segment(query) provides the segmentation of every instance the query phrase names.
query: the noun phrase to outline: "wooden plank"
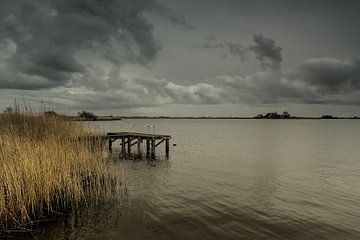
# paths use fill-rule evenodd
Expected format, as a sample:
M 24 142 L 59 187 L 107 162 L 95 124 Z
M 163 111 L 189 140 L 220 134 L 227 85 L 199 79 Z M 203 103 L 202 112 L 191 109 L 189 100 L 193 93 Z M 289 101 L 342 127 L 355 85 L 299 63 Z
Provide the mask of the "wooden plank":
M 111 137 L 122 137 L 122 136 L 126 137 L 130 137 L 137 138 L 137 137 L 152 138 L 160 139 L 165 138 L 171 138 L 171 136 L 169 135 L 150 134 L 144 133 L 126 132 L 110 132 L 106 134 L 108 135 L 106 136 Z

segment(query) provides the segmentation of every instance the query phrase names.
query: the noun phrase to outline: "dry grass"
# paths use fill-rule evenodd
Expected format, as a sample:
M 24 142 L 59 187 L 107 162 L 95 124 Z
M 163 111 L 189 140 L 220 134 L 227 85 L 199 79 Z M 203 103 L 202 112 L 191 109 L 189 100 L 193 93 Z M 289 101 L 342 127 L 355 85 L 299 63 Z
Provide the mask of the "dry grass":
M 114 186 L 118 181 L 117 173 L 112 164 L 104 156 L 104 147 L 101 141 L 90 142 L 74 140 L 74 137 L 99 133 L 96 129 L 90 128 L 79 122 L 66 121 L 64 118 L 29 114 L 1 114 L 0 119 L 0 230 L 17 227 L 21 227 L 53 211 L 66 208 L 70 205 L 86 201 L 95 201 L 104 197 L 104 195 L 110 194 Z

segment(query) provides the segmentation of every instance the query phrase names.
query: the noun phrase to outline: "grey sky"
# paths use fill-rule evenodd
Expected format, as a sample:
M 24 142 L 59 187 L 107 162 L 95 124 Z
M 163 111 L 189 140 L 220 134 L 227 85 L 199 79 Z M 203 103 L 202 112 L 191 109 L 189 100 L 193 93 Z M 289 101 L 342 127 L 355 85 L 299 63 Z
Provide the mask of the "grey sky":
M 91 110 L 103 114 L 172 115 L 251 116 L 258 112 L 287 110 L 297 115 L 318 115 L 330 112 L 341 115 L 360 115 L 360 31 L 358 27 L 360 5 L 359 1 L 306 0 L 302 1 L 282 0 L 199 0 L 195 1 L 155 0 L 2 0 L 0 6 L 0 109 L 12 105 L 15 97 L 37 109 L 50 98 L 54 108 L 63 111 Z

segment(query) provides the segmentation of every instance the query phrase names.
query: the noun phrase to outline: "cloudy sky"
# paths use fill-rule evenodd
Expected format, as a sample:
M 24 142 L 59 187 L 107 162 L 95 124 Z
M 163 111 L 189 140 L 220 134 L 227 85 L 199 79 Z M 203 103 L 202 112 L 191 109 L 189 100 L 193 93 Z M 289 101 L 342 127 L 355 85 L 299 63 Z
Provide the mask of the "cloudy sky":
M 70 112 L 89 110 L 100 114 L 192 116 L 252 116 L 258 113 L 273 111 L 288 111 L 296 115 L 313 116 L 329 113 L 344 116 L 360 115 L 360 2 L 356 0 L 301 0 L 142 0 L 0 0 L 0 109 L 13 105 L 15 97 L 19 104 L 30 106 L 35 110 L 49 107 L 57 111 Z

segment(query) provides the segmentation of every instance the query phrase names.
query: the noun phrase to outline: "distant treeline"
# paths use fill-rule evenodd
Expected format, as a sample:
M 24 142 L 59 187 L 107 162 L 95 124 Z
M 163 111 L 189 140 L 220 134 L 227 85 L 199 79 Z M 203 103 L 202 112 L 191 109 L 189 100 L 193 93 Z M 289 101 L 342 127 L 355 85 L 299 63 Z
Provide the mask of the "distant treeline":
M 358 117 L 357 116 L 349 117 L 338 117 L 330 115 L 323 115 L 319 117 L 301 117 L 293 116 L 286 111 L 285 111 L 281 114 L 276 113 L 278 112 L 272 112 L 264 114 L 259 114 L 253 118 L 258 119 L 358 119 Z
M 292 116 L 289 112 L 285 111 L 281 114 L 275 112 L 271 112 L 264 114 L 259 114 L 253 117 L 238 117 L 234 116 L 224 117 L 200 116 L 201 117 L 187 116 L 175 116 L 177 117 L 171 116 L 122 116 L 104 115 L 100 115 L 100 116 L 88 111 L 79 111 L 77 115 L 67 115 L 55 112 L 56 111 L 44 111 L 43 114 L 49 116 L 61 116 L 70 120 L 77 121 L 109 121 L 125 119 L 360 119 L 358 116 L 344 117 L 339 117 L 327 114 L 328 115 L 323 115 L 319 117 L 310 117 Z M 17 112 L 13 108 L 7 107 L 2 113 L 12 113 Z

